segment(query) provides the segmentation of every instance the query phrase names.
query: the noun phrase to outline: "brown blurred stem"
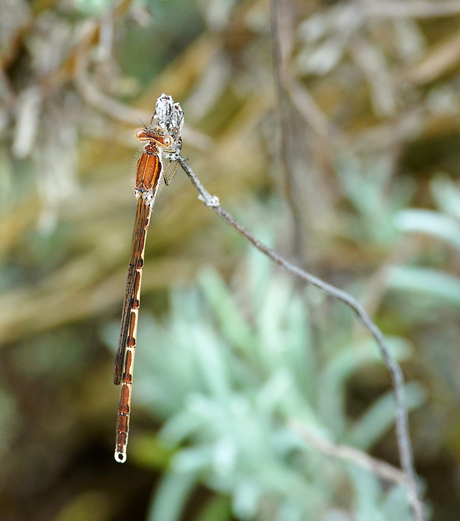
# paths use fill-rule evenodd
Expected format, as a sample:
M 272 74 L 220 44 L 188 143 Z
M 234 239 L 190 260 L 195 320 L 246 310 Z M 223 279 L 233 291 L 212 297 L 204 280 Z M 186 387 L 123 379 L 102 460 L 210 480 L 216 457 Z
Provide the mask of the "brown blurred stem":
M 400 366 L 392 356 L 383 334 L 358 301 L 346 292 L 331 285 L 287 261 L 273 250 L 269 248 L 250 233 L 229 213 L 221 207 L 218 198 L 209 194 L 192 170 L 183 157 L 179 157 L 178 162 L 190 179 L 199 193 L 199 198 L 223 220 L 256 248 L 297 278 L 320 289 L 332 297 L 343 302 L 352 309 L 374 338 L 379 348 L 382 357 L 390 373 L 394 392 L 396 432 L 401 465 L 407 477 L 408 497 L 414 513 L 414 521 L 424 521 L 425 517 L 423 504 L 418 489 L 408 425 L 408 415 L 405 403 L 404 378 Z
M 456 0 L 428 1 L 424 0 L 407 0 L 403 2 L 392 0 L 380 0 L 377 2 L 373 0 L 361 0 L 361 3 L 365 9 L 366 14 L 373 16 L 379 16 L 399 18 L 419 18 L 446 17 L 460 13 L 460 2 Z
M 283 46 L 286 47 L 286 38 L 282 38 L 283 35 L 280 26 L 281 22 L 286 22 L 287 12 L 287 5 L 282 12 L 278 0 L 271 0 L 271 16 L 272 56 L 274 80 L 276 91 L 277 106 L 280 123 L 280 156 L 285 179 L 284 188 L 292 214 L 294 230 L 293 252 L 296 257 L 302 254 L 305 249 L 302 246 L 302 222 L 301 215 L 296 196 L 295 178 L 292 160 L 294 156 L 294 152 L 291 148 L 289 117 L 289 106 L 286 85 L 288 81 L 287 74 L 287 61 Z

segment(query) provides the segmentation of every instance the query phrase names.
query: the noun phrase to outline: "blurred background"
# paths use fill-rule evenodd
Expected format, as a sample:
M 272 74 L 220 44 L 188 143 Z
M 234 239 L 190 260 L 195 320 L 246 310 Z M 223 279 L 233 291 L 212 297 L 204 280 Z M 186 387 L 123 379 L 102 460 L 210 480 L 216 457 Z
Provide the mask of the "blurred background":
M 293 262 L 356 296 L 381 328 L 404 371 L 414 454 L 431 520 L 460 520 L 460 251 L 460 0 L 283 0 L 272 13 L 268 0 L 62 0 L 0 0 L 0 426 L 0 518 L 7 521 L 226 520 L 332 521 L 411 520 L 404 487 L 327 453 L 324 442 L 354 447 L 399 467 L 390 380 L 376 347 L 350 311 L 313 288 L 303 287 L 252 249 L 198 200 L 196 191 L 181 170 L 156 200 L 147 244 L 135 370 L 132 424 L 126 465 L 113 460 L 118 389 L 111 382 L 135 209 L 134 170 L 139 151 L 132 132 L 149 121 L 158 96 L 165 92 L 181 103 L 185 113 L 183 154 L 204 184 L 250 231 Z

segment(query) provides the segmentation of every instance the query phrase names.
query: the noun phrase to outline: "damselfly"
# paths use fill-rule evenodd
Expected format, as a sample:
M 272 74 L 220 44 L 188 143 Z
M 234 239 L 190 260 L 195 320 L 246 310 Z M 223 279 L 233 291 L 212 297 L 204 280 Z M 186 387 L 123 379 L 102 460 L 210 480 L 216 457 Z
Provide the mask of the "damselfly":
M 162 176 L 167 184 L 175 172 L 168 179 L 163 171 L 163 157 L 171 161 L 178 160 L 181 147 L 181 139 L 180 135 L 184 119 L 184 114 L 179 104 L 174 102 L 171 96 L 163 94 L 157 100 L 154 114 L 148 128 L 138 128 L 135 133 L 136 140 L 146 142 L 144 151 L 137 164 L 135 194 L 138 201 L 133 234 L 131 257 L 128 270 L 126 290 L 122 313 L 120 336 L 115 360 L 114 383 L 121 386 L 120 401 L 118 410 L 115 452 L 115 460 L 121 463 L 125 462 L 128 439 L 131 404 L 131 396 L 138 316 L 139 310 L 141 281 L 144 258 L 145 243 L 152 209 Z

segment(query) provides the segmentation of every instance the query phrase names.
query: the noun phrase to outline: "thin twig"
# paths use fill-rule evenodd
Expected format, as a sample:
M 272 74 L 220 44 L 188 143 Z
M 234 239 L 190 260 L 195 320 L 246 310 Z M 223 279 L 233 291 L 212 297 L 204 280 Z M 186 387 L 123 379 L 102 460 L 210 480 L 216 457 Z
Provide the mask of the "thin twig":
M 399 469 L 384 461 L 371 457 L 366 453 L 355 448 L 343 445 L 336 445 L 325 439 L 313 435 L 305 430 L 299 422 L 295 420 L 291 420 L 288 425 L 305 440 L 309 444 L 317 450 L 329 456 L 349 462 L 371 471 L 376 475 L 382 479 L 396 483 L 403 483 L 407 484 L 407 475 Z
M 385 363 L 390 373 L 394 390 L 396 430 L 399 453 L 401 465 L 407 477 L 408 498 L 413 510 L 415 521 L 425 521 L 424 508 L 418 490 L 408 426 L 408 416 L 405 404 L 404 379 L 400 366 L 392 356 L 383 334 L 364 309 L 351 295 L 325 282 L 311 274 L 293 265 L 261 242 L 251 234 L 229 213 L 221 207 L 218 197 L 210 195 L 201 183 L 183 157 L 179 157 L 178 162 L 190 179 L 199 193 L 199 198 L 230 226 L 255 247 L 279 265 L 306 283 L 317 287 L 329 295 L 347 304 L 356 314 L 375 339 Z

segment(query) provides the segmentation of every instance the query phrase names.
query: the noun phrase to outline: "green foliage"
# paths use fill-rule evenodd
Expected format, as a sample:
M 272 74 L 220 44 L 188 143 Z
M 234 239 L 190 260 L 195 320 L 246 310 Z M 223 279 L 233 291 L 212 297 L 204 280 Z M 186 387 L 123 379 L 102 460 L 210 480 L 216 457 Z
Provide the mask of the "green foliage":
M 386 157 L 366 161 L 349 154 L 340 158 L 337 164 L 337 171 L 344 191 L 357 214 L 349 216 L 349 225 L 347 231 L 358 242 L 364 241 L 377 244 L 392 245 L 398 237 L 398 232 L 394 222 L 395 213 L 406 207 L 412 191 L 409 183 L 400 183 L 391 192 L 391 198 L 388 193 L 391 176 L 391 164 Z
M 326 340 L 337 347 L 326 357 L 316 351 L 309 325 L 310 308 L 304 296 L 284 274 L 274 273 L 267 260 L 251 252 L 237 298 L 215 271 L 209 269 L 201 273 L 198 288 L 174 291 L 171 296 L 171 310 L 161 323 L 143 313 L 140 323 L 136 372 L 135 405 L 142 404 L 165 421 L 157 439 L 132 434 L 130 454 L 142 466 L 158 465 L 151 453 L 163 445 L 172 450 L 169 469 L 155 494 L 150 517 L 151 521 L 176 521 L 194 486 L 199 482 L 231 499 L 233 515 L 238 519 L 276 519 L 285 521 L 320 520 L 337 509 L 354 515 L 356 519 L 411 520 L 403 486 L 385 488 L 368 472 L 319 453 L 291 427 L 294 420 L 306 432 L 318 438 L 368 449 L 389 429 L 395 419 L 391 394 L 381 397 L 353 422 L 348 418 L 345 408 L 346 384 L 358 371 L 382 364 L 375 346 L 369 340 L 340 345 L 335 328 L 331 327 Z M 421 389 L 413 383 L 407 387 L 408 407 L 419 407 L 425 399 Z M 402 339 L 392 338 L 389 342 L 394 356 L 400 360 L 409 357 L 410 349 Z M 111 343 L 116 339 L 115 325 Z M 228 511 L 222 519 L 231 519 Z
M 446 245 L 456 251 L 460 251 L 460 191 L 453 181 L 445 176 L 439 175 L 431 181 L 431 191 L 440 211 L 417 209 L 407 209 L 399 212 L 395 217 L 395 226 L 407 234 L 417 234 L 433 239 L 439 245 Z M 390 272 L 389 281 L 390 288 L 404 294 L 415 295 L 414 304 L 421 311 L 434 312 L 440 307 L 460 306 L 460 279 L 444 270 L 416 265 L 418 266 L 401 266 L 393 268 Z M 441 254 L 441 259 L 427 259 L 432 264 L 438 263 L 446 256 Z M 422 257 L 417 263 L 424 262 Z
M 86 15 L 97 15 L 102 13 L 108 9 L 113 4 L 113 0 L 74 0 L 75 7 L 79 10 Z
M 349 466 L 349 472 L 356 494 L 354 503 L 355 517 L 356 521 L 382 521 L 386 520 L 399 521 L 403 521 L 411 518 L 405 498 L 406 493 L 403 486 L 396 486 L 392 488 L 387 493 L 383 493 L 380 485 L 377 479 L 369 473 L 355 467 Z

